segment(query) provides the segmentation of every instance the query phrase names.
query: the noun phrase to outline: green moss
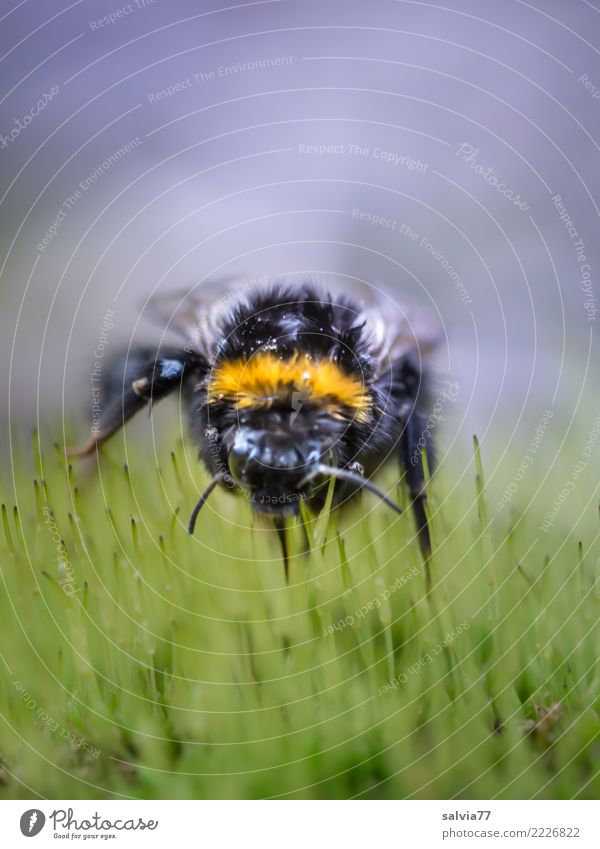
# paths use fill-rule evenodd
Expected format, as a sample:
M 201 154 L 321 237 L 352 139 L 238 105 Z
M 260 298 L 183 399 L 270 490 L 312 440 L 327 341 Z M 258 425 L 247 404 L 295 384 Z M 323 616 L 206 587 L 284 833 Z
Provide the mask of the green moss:
M 593 507 L 581 517 L 575 535 L 564 536 L 564 526 L 541 534 L 542 511 L 534 503 L 522 517 L 506 509 L 493 519 L 479 456 L 462 475 L 459 487 L 447 465 L 434 483 L 429 507 L 434 543 L 432 598 L 429 602 L 410 516 L 397 517 L 367 497 L 340 520 L 315 521 L 308 535 L 317 544 L 311 558 L 301 556 L 302 534 L 291 531 L 294 555 L 287 586 L 274 533 L 252 518 L 248 502 L 217 492 L 199 519 L 194 539 L 184 527 L 203 480 L 192 450 L 181 445 L 156 457 L 146 445 L 128 451 L 126 469 L 117 447 L 109 447 L 96 464 L 69 467 L 58 450 L 46 449 L 31 470 L 23 459 L 4 480 L 0 617 L 0 794 L 4 797 L 271 797 L 462 798 L 598 797 L 599 714 L 597 549 L 589 548 L 598 531 Z

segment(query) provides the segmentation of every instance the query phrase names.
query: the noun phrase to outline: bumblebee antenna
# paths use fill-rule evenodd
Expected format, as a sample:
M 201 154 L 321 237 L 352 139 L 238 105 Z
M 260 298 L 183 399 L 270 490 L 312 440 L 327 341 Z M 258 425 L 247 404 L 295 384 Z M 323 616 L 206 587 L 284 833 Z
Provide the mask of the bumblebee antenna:
M 315 469 L 300 482 L 299 487 L 303 486 L 314 478 L 320 475 L 325 475 L 338 478 L 345 481 L 356 484 L 357 487 L 366 489 L 374 494 L 388 506 L 399 514 L 402 514 L 402 509 L 390 499 L 374 484 L 369 480 L 356 473 L 336 467 L 320 464 Z
M 224 472 L 215 476 L 198 500 L 191 514 L 188 526 L 188 533 L 193 536 L 196 521 L 199 513 L 210 495 L 217 485 L 228 475 Z

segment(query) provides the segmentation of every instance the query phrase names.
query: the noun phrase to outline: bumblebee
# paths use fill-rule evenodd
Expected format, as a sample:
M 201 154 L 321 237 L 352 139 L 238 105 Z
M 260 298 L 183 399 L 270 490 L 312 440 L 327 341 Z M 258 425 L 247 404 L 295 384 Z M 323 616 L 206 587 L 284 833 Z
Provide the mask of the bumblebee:
M 180 337 L 178 346 L 133 350 L 106 378 L 103 395 L 103 410 L 86 444 L 70 453 L 80 456 L 92 453 L 140 409 L 179 391 L 188 411 L 190 427 L 211 480 L 193 510 L 188 529 L 192 535 L 200 509 L 216 486 L 247 494 L 254 509 L 270 517 L 279 533 L 287 575 L 285 517 L 299 512 L 302 501 L 315 513 L 323 507 L 330 482 L 333 487 L 333 507 L 341 507 L 367 489 L 400 514 L 400 508 L 370 480 L 388 462 L 396 460 L 404 472 L 427 574 L 431 547 L 425 507 L 426 494 L 422 449 L 431 457 L 431 443 L 426 425 L 430 378 L 425 359 L 439 341 L 439 329 L 370 287 L 338 294 L 311 281 L 298 283 L 256 281 L 250 285 L 227 288 L 220 282 L 192 292 L 151 299 L 149 309 L 161 324 Z

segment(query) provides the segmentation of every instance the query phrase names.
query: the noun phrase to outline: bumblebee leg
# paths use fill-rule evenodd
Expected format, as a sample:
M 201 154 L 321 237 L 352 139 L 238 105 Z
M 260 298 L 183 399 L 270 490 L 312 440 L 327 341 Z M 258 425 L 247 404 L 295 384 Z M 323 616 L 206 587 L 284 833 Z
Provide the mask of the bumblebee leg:
M 424 565 L 427 595 L 430 594 L 432 584 L 430 563 L 432 550 L 430 532 L 425 507 L 426 498 L 425 479 L 421 449 L 425 427 L 425 417 L 413 411 L 406 422 L 401 441 L 402 462 L 406 472 L 406 476 L 413 513 L 417 530 L 417 537 Z M 427 444 L 426 449 L 429 457 L 431 447 Z
M 281 547 L 284 567 L 286 584 L 289 584 L 289 546 L 285 520 L 282 516 L 275 519 L 275 526 Z
M 147 399 L 139 397 L 131 390 L 126 390 L 121 398 L 110 403 L 103 412 L 98 426 L 93 427 L 90 436 L 83 445 L 66 449 L 66 454 L 70 457 L 82 457 L 92 454 L 97 446 L 104 442 L 126 423 L 132 416 L 146 405 Z
M 102 382 L 102 394 L 106 405 L 99 418 L 94 424 L 89 438 L 82 446 L 67 449 L 67 456 L 82 457 L 93 453 L 96 447 L 106 441 L 134 415 L 149 403 L 159 400 L 172 392 L 180 386 L 187 368 L 203 369 L 203 362 L 199 356 L 180 351 L 159 353 L 146 350 L 131 353 L 115 364 Z

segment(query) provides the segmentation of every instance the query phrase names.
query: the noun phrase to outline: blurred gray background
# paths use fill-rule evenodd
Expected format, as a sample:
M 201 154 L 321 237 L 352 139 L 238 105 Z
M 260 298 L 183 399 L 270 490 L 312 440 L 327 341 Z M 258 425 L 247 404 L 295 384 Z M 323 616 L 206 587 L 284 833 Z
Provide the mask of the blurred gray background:
M 2 409 L 22 431 L 39 421 L 42 430 L 60 432 L 60 416 L 89 415 L 89 378 L 107 310 L 115 311 L 103 343 L 106 353 L 152 334 L 141 312 L 150 293 L 178 290 L 214 277 L 308 272 L 369 281 L 436 313 L 447 331 L 436 369 L 457 379 L 461 392 L 444 425 L 444 450 L 470 454 L 470 434 L 477 431 L 499 458 L 507 444 L 524 453 L 545 408 L 554 412 L 546 449 L 557 452 L 565 439 L 593 427 L 598 405 L 596 323 L 599 294 L 600 4 L 579 0 L 410 2 L 398 1 L 270 0 L 242 3 L 148 0 L 62 3 L 49 0 L 1 4 L 0 174 Z

